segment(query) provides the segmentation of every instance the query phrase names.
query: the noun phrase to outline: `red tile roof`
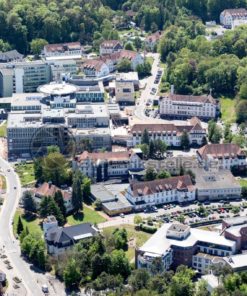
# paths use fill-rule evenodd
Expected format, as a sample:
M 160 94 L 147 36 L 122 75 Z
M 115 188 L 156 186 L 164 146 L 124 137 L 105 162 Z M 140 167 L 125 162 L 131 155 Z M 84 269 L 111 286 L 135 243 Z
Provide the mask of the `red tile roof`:
M 228 143 L 224 144 L 208 144 L 200 148 L 197 152 L 200 156 L 202 159 L 206 159 L 208 155 L 210 155 L 215 158 L 221 157 L 230 157 L 245 156 L 245 152 L 237 145 L 235 144 Z
M 104 64 L 104 62 L 98 59 L 88 59 L 88 60 L 84 62 L 83 67 L 85 69 L 91 69 L 96 71 L 100 71 L 101 68 Z
M 69 43 L 65 43 L 55 44 L 51 44 L 45 45 L 45 47 L 46 51 L 51 52 L 58 52 L 56 51 L 64 52 L 68 50 L 79 50 L 81 49 L 81 45 L 80 42 L 73 42 Z
M 79 163 L 87 159 L 90 159 L 94 161 L 102 160 L 115 161 L 119 161 L 123 160 L 124 161 L 128 161 L 130 158 L 130 153 L 127 151 L 110 152 L 106 152 L 90 153 L 86 151 L 84 151 L 81 155 L 77 156 L 77 160 Z
M 162 31 L 158 31 L 146 37 L 146 42 L 157 42 L 161 37 L 163 33 Z
M 117 45 L 118 47 L 118 45 L 122 47 L 122 45 L 120 41 L 118 40 L 106 40 L 102 42 L 100 46 L 101 47 L 103 47 L 109 49 L 114 49 Z
M 45 181 L 42 185 L 37 188 L 34 189 L 35 196 L 36 195 L 40 197 L 49 196 L 54 197 L 54 196 L 57 191 L 61 191 L 62 194 L 64 199 L 71 199 L 72 195 L 71 193 L 65 190 L 63 190 L 52 184 L 50 184 L 46 182 Z
M 239 8 L 235 9 L 227 9 L 222 12 L 222 13 L 225 17 L 226 14 L 230 14 L 233 17 L 241 17 L 245 16 L 246 18 L 247 14 L 247 10 L 244 8 Z
M 210 95 L 204 95 L 198 96 L 188 95 L 172 94 L 168 94 L 168 95 L 163 97 L 167 97 L 168 96 L 168 98 L 173 101 L 179 101 L 192 102 L 196 102 L 207 103 L 216 104 L 216 100 Z
M 174 190 L 182 190 L 191 191 L 195 190 L 195 188 L 193 184 L 189 175 L 184 175 L 186 176 L 180 176 L 163 179 L 153 180 L 155 181 L 139 182 L 135 182 L 130 185 L 132 190 L 133 194 L 134 197 L 143 196 L 153 194 L 160 192 Z

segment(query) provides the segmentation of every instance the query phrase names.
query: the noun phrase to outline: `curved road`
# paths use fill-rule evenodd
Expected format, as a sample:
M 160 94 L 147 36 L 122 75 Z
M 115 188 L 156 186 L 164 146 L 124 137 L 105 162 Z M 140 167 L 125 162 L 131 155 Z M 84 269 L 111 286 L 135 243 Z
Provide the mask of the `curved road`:
M 20 255 L 20 250 L 18 242 L 14 237 L 12 229 L 12 223 L 15 211 L 18 205 L 21 194 L 21 185 L 18 177 L 9 163 L 1 158 L 0 159 L 0 167 L 2 171 L 6 177 L 7 183 L 7 192 L 6 199 L 0 213 L 0 242 L 1 248 L 4 244 L 5 253 L 8 257 L 8 259 L 13 267 L 13 276 L 17 276 L 21 278 L 24 285 L 27 291 L 27 295 L 43 296 L 45 294 L 42 293 L 41 288 L 36 281 L 35 277 L 33 276 L 33 272 L 29 269 L 29 265 L 25 262 L 23 260 Z M 16 189 L 13 189 L 15 185 Z

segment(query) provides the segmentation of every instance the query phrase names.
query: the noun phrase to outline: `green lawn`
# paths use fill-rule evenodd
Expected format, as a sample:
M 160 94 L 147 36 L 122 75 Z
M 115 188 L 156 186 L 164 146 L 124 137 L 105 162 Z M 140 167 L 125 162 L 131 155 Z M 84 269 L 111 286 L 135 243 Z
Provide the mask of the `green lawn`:
M 0 137 L 6 137 L 7 135 L 7 122 L 3 123 L 5 124 L 0 125 Z
M 152 57 L 146 57 L 146 61 L 152 66 L 154 61 L 154 58 Z
M 27 185 L 35 182 L 34 167 L 33 163 L 20 163 L 15 166 L 15 169 L 20 178 L 21 182 L 22 185 L 25 186 Z
M 135 230 L 135 226 L 131 225 L 123 225 L 125 226 L 112 227 L 108 227 L 103 230 L 103 234 L 110 234 L 117 228 L 124 228 L 127 230 L 129 245 L 131 245 L 126 252 L 126 255 L 130 261 L 133 260 L 133 259 L 135 255 L 135 247 L 139 247 L 143 245 L 151 236 L 152 235 L 141 231 L 139 231 Z
M 84 206 L 83 213 L 84 214 L 80 213 L 77 215 L 71 215 L 67 217 L 67 223 L 70 225 L 74 225 L 79 224 L 83 222 L 85 223 L 88 222 L 94 224 L 96 224 L 101 223 L 106 221 L 106 219 L 100 215 L 97 211 L 91 209 Z
M 223 97 L 220 99 L 221 111 L 222 117 L 222 121 L 226 123 L 232 123 L 236 122 L 236 116 L 235 105 L 236 101 L 234 99 L 224 98 Z
M 36 233 L 42 234 L 42 230 L 40 224 L 40 219 L 34 219 L 30 220 L 26 218 L 23 214 L 23 213 L 20 209 L 18 210 L 17 210 L 14 216 L 14 222 L 13 226 L 14 234 L 16 235 L 17 224 L 18 222 L 19 216 L 21 216 L 24 228 L 27 227 L 28 227 L 29 233 Z
M 241 179 L 240 181 L 240 185 L 243 187 L 247 187 L 247 180 Z
M 0 175 L 0 190 L 6 190 L 7 185 L 6 184 L 6 178 L 2 175 Z

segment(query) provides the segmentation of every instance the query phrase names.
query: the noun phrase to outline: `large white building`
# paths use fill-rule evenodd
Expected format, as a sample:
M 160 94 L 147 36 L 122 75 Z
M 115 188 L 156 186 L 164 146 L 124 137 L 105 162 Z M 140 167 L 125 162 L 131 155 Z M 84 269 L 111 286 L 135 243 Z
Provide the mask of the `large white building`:
M 153 180 L 155 181 L 138 182 L 134 182 L 130 184 L 128 188 L 126 193 L 126 197 L 130 202 L 133 206 L 135 210 L 144 210 L 147 206 L 158 205 L 177 202 L 181 203 L 194 201 L 196 196 L 196 190 L 193 184 L 189 175 L 184 176 L 180 176 L 163 179 Z
M 247 164 L 246 159 L 246 155 L 245 153 L 238 145 L 230 143 L 227 143 L 223 144 L 208 144 L 204 146 L 197 150 L 197 155 L 199 160 L 205 167 L 209 167 L 209 168 L 213 166 L 218 168 L 221 169 L 228 169 L 228 170 L 233 168 L 240 169 L 238 170 L 246 169 Z
M 98 78 L 103 77 L 109 75 L 110 71 L 109 68 L 105 62 L 99 59 L 89 59 L 83 63 L 83 70 L 86 76 L 91 77 L 96 77 Z
M 234 22 L 239 21 L 247 21 L 247 10 L 244 8 L 240 8 L 236 9 L 227 9 L 223 11 L 220 15 L 220 22 L 223 26 L 227 28 L 231 28 L 234 27 Z
M 159 139 L 165 142 L 168 146 L 181 147 L 181 137 L 185 132 L 188 134 L 191 145 L 202 145 L 203 140 L 206 136 L 206 131 L 202 128 L 200 120 L 197 118 L 193 118 L 187 121 L 185 125 L 177 125 L 170 123 L 171 124 L 161 123 L 146 123 L 136 124 L 131 127 L 129 131 L 129 139 L 127 143 L 128 147 L 134 147 L 137 145 L 141 144 L 143 134 L 146 129 L 149 134 L 150 139 L 155 140 Z
M 150 269 L 155 258 L 160 258 L 165 270 L 169 270 L 171 268 L 175 268 L 182 264 L 193 268 L 197 270 L 201 273 L 203 273 L 210 269 L 213 263 L 219 264 L 220 261 L 223 261 L 223 257 L 229 257 L 237 252 L 237 245 L 236 241 L 227 238 L 219 232 L 207 231 L 201 229 L 191 228 L 187 225 L 176 223 L 171 224 L 165 224 L 141 247 L 136 251 L 136 257 L 137 267 Z M 203 254 L 210 255 L 212 257 L 206 256 L 204 257 Z
M 100 55 L 103 55 L 112 54 L 112 53 L 121 51 L 123 48 L 123 47 L 122 43 L 118 40 L 104 40 L 100 45 Z
M 100 153 L 91 153 L 84 151 L 81 155 L 77 156 L 74 162 L 74 166 L 80 169 L 83 174 L 96 181 L 100 181 L 105 180 L 112 177 L 127 177 L 129 173 L 129 170 L 140 170 L 144 168 L 143 162 L 141 158 L 138 154 L 133 151 L 106 152 Z
M 172 94 L 168 94 L 160 98 L 159 104 L 160 114 L 162 117 L 173 118 L 190 118 L 194 116 L 203 119 L 211 119 L 216 117 L 217 105 L 215 99 L 210 95 L 206 96 L 206 95 L 202 96 L 182 95 Z
M 43 53 L 46 59 L 49 60 L 53 60 L 57 58 L 59 59 L 63 58 L 80 59 L 82 56 L 83 49 L 80 43 L 81 42 L 70 42 L 70 43 L 50 44 L 44 46 Z

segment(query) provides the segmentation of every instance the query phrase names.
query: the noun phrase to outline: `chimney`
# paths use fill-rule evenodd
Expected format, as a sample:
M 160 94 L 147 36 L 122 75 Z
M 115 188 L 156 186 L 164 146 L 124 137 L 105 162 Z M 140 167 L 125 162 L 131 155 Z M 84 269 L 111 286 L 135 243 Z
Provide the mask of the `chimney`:
M 171 85 L 171 89 L 170 92 L 172 96 L 174 93 L 174 85 Z

